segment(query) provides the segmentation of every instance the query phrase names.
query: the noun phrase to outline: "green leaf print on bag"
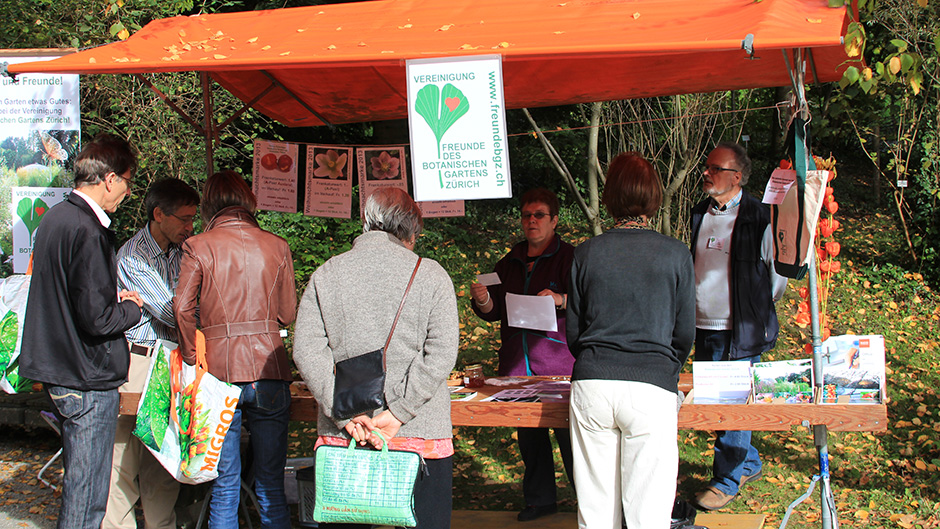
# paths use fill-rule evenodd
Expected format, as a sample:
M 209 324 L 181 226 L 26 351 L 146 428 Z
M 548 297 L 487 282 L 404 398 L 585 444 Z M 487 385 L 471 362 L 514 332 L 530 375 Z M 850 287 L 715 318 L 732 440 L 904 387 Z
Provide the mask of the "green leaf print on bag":
M 140 406 L 134 433 L 144 444 L 155 450 L 160 450 L 169 424 L 169 414 L 171 397 L 169 364 L 165 355 L 156 353 L 158 357 L 155 361 L 146 392 L 142 397 L 143 401 Z
M 18 333 L 18 319 L 15 311 L 9 310 L 0 321 L 0 374 L 4 373 L 8 367 L 15 351 L 16 344 Z

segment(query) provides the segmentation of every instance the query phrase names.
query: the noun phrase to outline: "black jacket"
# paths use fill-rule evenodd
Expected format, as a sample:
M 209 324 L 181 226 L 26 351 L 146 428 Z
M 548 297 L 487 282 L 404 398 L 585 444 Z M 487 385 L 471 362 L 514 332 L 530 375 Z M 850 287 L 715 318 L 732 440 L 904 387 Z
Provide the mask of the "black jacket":
M 101 225 L 93 210 L 83 198 L 71 193 L 67 200 L 50 209 L 43 217 L 36 233 L 33 255 L 33 275 L 28 296 L 20 361 L 20 375 L 41 382 L 85 391 L 115 389 L 127 379 L 129 354 L 124 332 L 140 320 L 141 311 L 133 301 L 118 302 L 114 232 Z
M 779 326 L 773 299 L 773 286 L 769 271 L 761 256 L 761 248 L 764 234 L 770 222 L 769 208 L 745 191 L 742 195 L 740 206 L 731 237 L 731 258 L 732 336 L 730 360 L 745 358 L 760 354 L 774 348 L 779 332 Z M 692 211 L 692 229 L 691 248 L 694 260 L 695 247 L 703 217 L 711 203 L 710 197 L 696 205 Z

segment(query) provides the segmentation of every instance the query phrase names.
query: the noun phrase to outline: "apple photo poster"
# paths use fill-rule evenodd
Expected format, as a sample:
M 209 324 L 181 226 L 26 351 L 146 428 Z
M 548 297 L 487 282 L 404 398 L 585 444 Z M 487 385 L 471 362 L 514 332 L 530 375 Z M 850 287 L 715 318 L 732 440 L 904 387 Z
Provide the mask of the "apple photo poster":
M 298 172 L 297 166 L 298 154 L 298 145 L 290 143 L 254 140 L 253 177 L 253 191 L 256 197 L 258 209 L 291 213 L 297 212 L 297 194 Z
M 420 201 L 501 198 L 511 197 L 510 173 L 506 139 L 504 98 L 500 55 L 476 57 L 408 60 L 406 64 L 412 168 L 415 200 Z

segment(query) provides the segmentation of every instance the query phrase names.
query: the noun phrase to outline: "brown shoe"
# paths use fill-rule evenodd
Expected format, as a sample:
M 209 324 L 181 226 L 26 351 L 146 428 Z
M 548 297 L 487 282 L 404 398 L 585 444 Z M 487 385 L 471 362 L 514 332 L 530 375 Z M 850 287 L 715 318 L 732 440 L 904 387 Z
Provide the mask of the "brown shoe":
M 726 494 L 714 487 L 708 487 L 704 492 L 700 493 L 696 496 L 696 502 L 699 507 L 705 510 L 717 510 L 723 508 L 735 498 L 735 495 Z
M 756 481 L 762 479 L 762 470 L 758 470 L 756 473 L 749 475 L 742 475 L 740 482 L 740 487 L 750 482 Z

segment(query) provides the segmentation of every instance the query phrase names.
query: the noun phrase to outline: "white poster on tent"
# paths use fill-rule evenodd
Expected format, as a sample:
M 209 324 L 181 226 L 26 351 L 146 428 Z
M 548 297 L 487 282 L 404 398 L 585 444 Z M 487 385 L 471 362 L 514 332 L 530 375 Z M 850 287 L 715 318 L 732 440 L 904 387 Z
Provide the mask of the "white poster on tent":
M 405 148 L 398 146 L 356 148 L 360 202 L 360 216 L 362 216 L 368 197 L 376 190 L 383 187 L 397 187 L 407 192 L 408 188 L 404 161 L 405 155 Z
M 253 174 L 252 190 L 256 197 L 258 209 L 265 210 L 292 213 L 297 211 L 298 156 L 298 144 L 259 140 L 254 140 Z
M 49 209 L 66 199 L 72 189 L 57 187 L 13 187 L 11 191 L 11 210 L 13 243 L 13 263 L 15 273 L 26 273 L 35 238 L 35 234 L 42 217 Z
M 420 201 L 499 198 L 511 197 L 510 174 L 506 138 L 504 97 L 500 55 L 487 56 L 412 60 L 406 62 L 410 138 L 415 200 Z
M 353 149 L 349 147 L 307 145 L 307 153 L 304 215 L 338 218 L 350 218 L 352 186 Z
M 465 200 L 453 200 L 451 201 L 434 201 L 416 202 L 421 210 L 423 218 L 448 217 L 461 217 L 465 215 Z
M 12 232 L 13 269 L 15 273 L 25 273 L 32 247 L 32 236 L 42 214 L 69 191 L 61 189 L 72 182 L 71 168 L 73 159 L 80 149 L 80 107 L 79 74 L 41 74 L 31 73 L 17 75 L 16 81 L 4 76 L 0 77 L 0 171 L 0 189 L 36 188 L 20 196 L 10 191 L 0 196 L 0 207 L 12 212 L 11 221 L 0 226 L 0 238 L 4 238 Z M 0 62 L 17 63 L 50 60 L 57 56 L 2 56 Z M 26 194 L 32 194 L 37 201 L 34 208 L 25 204 Z

